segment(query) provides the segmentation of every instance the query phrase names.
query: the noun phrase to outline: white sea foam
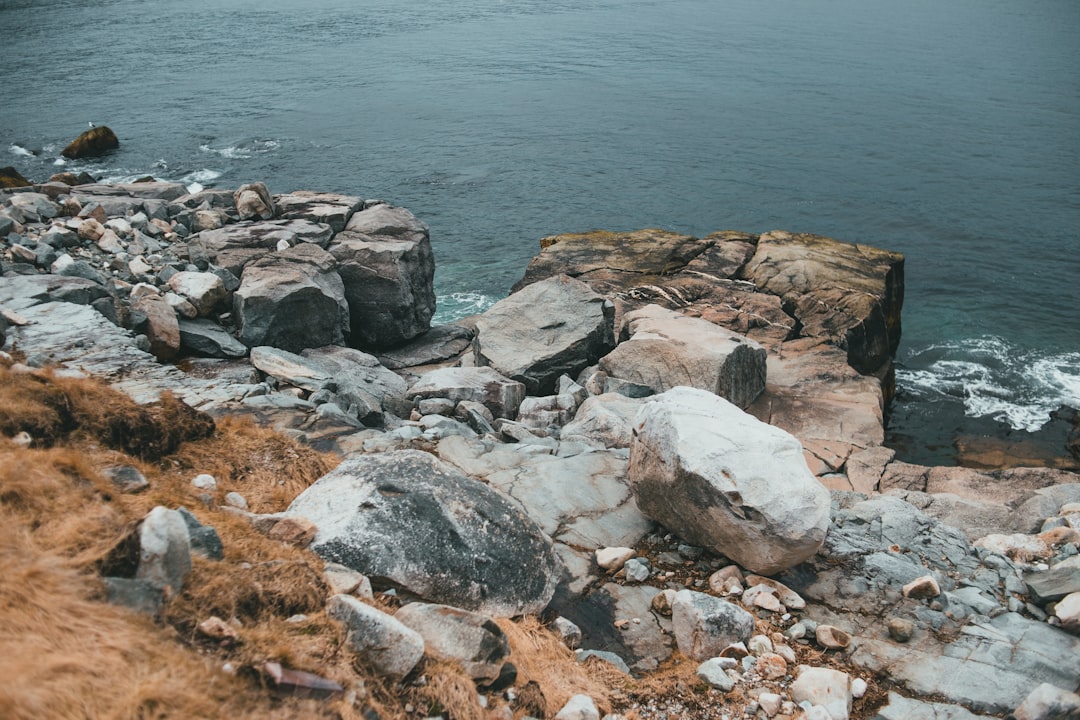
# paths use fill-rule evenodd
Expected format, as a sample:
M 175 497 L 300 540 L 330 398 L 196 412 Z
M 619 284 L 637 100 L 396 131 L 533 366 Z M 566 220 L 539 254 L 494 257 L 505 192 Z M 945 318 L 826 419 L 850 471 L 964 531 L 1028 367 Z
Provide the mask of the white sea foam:
M 17 144 L 13 144 L 9 146 L 9 151 L 13 154 L 17 156 L 26 157 L 32 157 L 36 154 L 30 150 Z
M 999 337 L 985 336 L 935 344 L 912 353 L 897 370 L 897 383 L 904 392 L 916 398 L 930 401 L 951 399 L 962 402 L 967 415 L 973 417 L 990 417 L 1005 422 L 1017 430 L 1037 431 L 1049 420 L 1049 413 L 1062 405 L 1080 407 L 1080 352 L 1047 353 L 1018 347 Z
M 437 296 L 437 310 L 433 322 L 437 324 L 443 324 L 484 312 L 497 302 L 497 298 L 478 292 L 456 292 Z
M 199 146 L 200 151 L 217 155 L 226 159 L 247 159 L 255 155 L 268 153 L 277 150 L 280 146 L 280 142 L 273 139 L 257 139 L 236 145 L 230 145 L 216 148 L 207 143 Z

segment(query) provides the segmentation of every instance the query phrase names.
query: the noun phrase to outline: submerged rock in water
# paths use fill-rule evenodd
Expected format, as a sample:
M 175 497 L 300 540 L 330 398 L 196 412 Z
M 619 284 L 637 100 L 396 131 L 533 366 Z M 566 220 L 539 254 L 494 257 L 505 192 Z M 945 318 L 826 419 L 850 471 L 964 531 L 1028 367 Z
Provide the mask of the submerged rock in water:
M 107 151 L 118 148 L 120 144 L 116 134 L 107 126 L 97 126 L 83 132 L 60 153 L 65 157 L 72 159 L 97 156 L 103 154 Z

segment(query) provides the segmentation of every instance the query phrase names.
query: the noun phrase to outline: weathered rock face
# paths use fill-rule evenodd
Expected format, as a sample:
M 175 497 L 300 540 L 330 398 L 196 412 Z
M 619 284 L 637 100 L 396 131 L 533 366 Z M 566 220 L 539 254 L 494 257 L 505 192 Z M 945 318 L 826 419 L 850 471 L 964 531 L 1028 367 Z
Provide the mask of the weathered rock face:
M 605 448 L 630 448 L 634 418 L 642 403 L 641 399 L 632 399 L 616 393 L 605 393 L 587 398 L 578 409 L 573 420 L 562 428 L 562 436 L 567 439 L 576 436 L 584 437 L 602 443 Z
M 798 440 L 782 430 L 763 424 L 712 393 L 689 388 L 676 388 L 646 402 L 638 413 L 631 448 L 629 475 L 640 510 L 665 526 L 676 530 L 687 541 L 724 555 L 753 571 L 768 576 L 803 561 L 815 553 L 824 540 L 829 518 L 829 494 L 808 470 Z
M 324 558 L 351 567 L 379 583 L 401 587 L 425 599 L 497 617 L 539 612 L 549 603 L 562 571 L 550 541 L 531 520 L 500 494 L 480 482 L 464 477 L 428 454 L 417 451 L 397 451 L 375 456 L 352 456 L 305 491 L 290 506 L 286 514 L 307 517 L 319 527 L 311 549 Z
M 206 258 L 233 273 L 239 275 L 247 264 L 272 252 L 284 245 L 295 246 L 302 243 L 312 243 L 325 249 L 333 234 L 330 226 L 303 219 L 286 219 L 260 222 L 244 222 L 233 224 L 217 229 L 203 231 L 192 237 L 189 243 L 192 252 L 204 254 Z
M 208 316 L 226 298 L 226 290 L 223 282 L 220 277 L 212 273 L 203 272 L 181 271 L 169 278 L 168 285 L 174 292 L 189 301 L 195 308 L 199 316 L 204 317 Z
M 404 208 L 377 205 L 353 214 L 342 232 L 337 233 L 328 249 L 339 264 L 351 315 L 352 343 L 359 348 L 381 349 L 401 344 L 428 330 L 436 306 L 433 284 L 434 264 L 427 227 Z
M 114 132 L 108 126 L 98 126 L 83 132 L 64 149 L 61 154 L 65 157 L 73 159 L 98 156 L 109 150 L 119 148 L 119 141 Z
M 507 377 L 522 382 L 531 395 L 549 395 L 554 391 L 558 377 L 564 374 L 573 376 L 605 354 L 614 346 L 611 307 L 604 299 L 581 282 L 565 276 L 559 276 L 530 285 L 500 301 L 478 318 L 476 323 L 477 335 L 474 341 L 474 354 L 477 365 L 491 366 Z
M 873 373 L 890 359 L 900 340 L 900 315 L 903 299 L 903 255 L 863 245 L 856 245 L 857 253 L 847 244 L 825 237 L 776 231 L 759 237 L 755 254 L 743 270 L 743 276 L 758 287 L 778 296 L 790 307 L 801 324 L 803 336 L 827 337 L 847 351 L 850 365 L 862 373 Z
M 410 387 L 406 395 L 407 399 L 417 401 L 428 398 L 445 398 L 454 402 L 469 401 L 479 402 L 489 409 L 495 417 L 513 419 L 525 395 L 525 388 L 522 383 L 506 378 L 490 367 L 474 368 L 462 367 L 440 369 L 425 374 Z
M 307 348 L 329 345 L 344 345 L 349 321 L 349 308 L 345 301 L 344 288 L 332 257 L 314 244 L 302 244 L 255 261 L 245 269 L 240 286 L 234 296 L 234 313 L 238 329 L 238 339 L 247 346 L 270 345 L 294 352 Z
M 717 394 L 741 408 L 747 407 L 764 390 L 766 377 L 766 352 L 759 344 L 716 325 L 653 305 L 628 313 L 624 318 L 624 332 L 630 336 L 600 361 L 600 367 L 612 376 L 648 386 L 656 392 L 662 392 L 677 386 L 689 386 Z
M 298 191 L 274 197 L 276 206 L 278 217 L 288 219 L 303 219 L 330 226 L 333 232 L 337 233 L 344 229 L 352 214 L 364 208 L 364 201 L 361 197 L 308 191 Z

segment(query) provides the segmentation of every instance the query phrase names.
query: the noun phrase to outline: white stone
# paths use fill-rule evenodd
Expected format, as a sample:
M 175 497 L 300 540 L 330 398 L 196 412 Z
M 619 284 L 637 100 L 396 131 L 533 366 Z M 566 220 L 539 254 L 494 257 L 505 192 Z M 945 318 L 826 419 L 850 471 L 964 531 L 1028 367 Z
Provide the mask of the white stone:
M 204 317 L 210 314 L 218 303 L 224 300 L 226 292 L 223 280 L 214 273 L 183 271 L 177 273 L 169 278 L 168 285 L 174 292 L 188 300 L 196 309 L 199 315 Z
M 248 510 L 248 504 L 245 498 L 240 494 L 236 492 L 228 492 L 225 497 L 225 502 L 231 506 L 243 510 Z
M 783 700 L 782 696 L 774 693 L 765 692 L 758 695 L 758 702 L 759 706 L 766 716 L 771 718 L 778 714 L 782 706 Z
M 800 703 L 806 702 L 825 708 L 830 720 L 848 720 L 851 709 L 851 679 L 848 674 L 833 669 L 800 665 L 797 679 L 790 685 L 790 694 L 793 700 Z
M 1080 633 L 1080 591 L 1069 594 L 1057 603 L 1055 609 L 1055 615 L 1061 622 L 1061 627 L 1066 630 L 1075 633 Z
M 677 528 L 683 540 L 727 556 L 745 568 L 762 575 L 772 575 L 808 559 L 822 546 L 828 526 L 830 495 L 807 467 L 800 441 L 784 431 L 761 422 L 714 394 L 681 386 L 652 398 L 641 407 L 636 419 L 628 472 L 640 510 L 666 527 Z
M 1080 717 L 1080 695 L 1047 683 L 1042 683 L 1034 689 L 1013 713 L 1014 720 L 1070 720 Z
M 600 720 L 600 715 L 593 700 L 587 695 L 579 694 L 572 697 L 555 716 L 555 720 Z
M 217 487 L 216 479 L 212 475 L 206 474 L 200 474 L 191 480 L 191 484 L 196 488 L 209 491 L 214 491 Z
M 852 680 L 851 691 L 853 699 L 856 699 L 863 697 L 868 689 L 868 684 L 863 678 L 856 678 Z
M 626 561 L 634 557 L 636 553 L 632 548 L 620 547 L 607 547 L 596 550 L 596 562 L 599 567 L 610 572 L 616 572 L 623 567 Z

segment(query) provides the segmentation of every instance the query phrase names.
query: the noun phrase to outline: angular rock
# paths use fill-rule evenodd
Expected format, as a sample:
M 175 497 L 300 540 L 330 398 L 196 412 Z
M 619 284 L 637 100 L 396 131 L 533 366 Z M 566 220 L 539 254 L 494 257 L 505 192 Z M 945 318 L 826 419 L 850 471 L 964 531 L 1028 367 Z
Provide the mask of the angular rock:
M 159 361 L 166 362 L 174 358 L 179 351 L 181 344 L 180 328 L 175 312 L 163 296 L 155 294 L 147 294 L 132 304 L 132 309 L 142 313 L 146 318 L 146 326 L 138 329 L 150 340 L 150 351 Z
M 766 351 L 755 342 L 711 323 L 653 305 L 649 305 L 627 314 L 624 319 L 624 333 L 630 336 L 600 360 L 600 367 L 612 376 L 648 386 L 656 392 L 662 392 L 677 386 L 695 387 L 718 395 L 745 409 L 765 389 L 766 373 Z
M 562 570 L 550 541 L 534 523 L 497 492 L 483 484 L 462 476 L 423 451 L 397 451 L 373 456 L 352 456 L 298 496 L 286 513 L 307 517 L 319 527 L 311 549 L 324 558 L 345 565 L 370 577 L 374 583 L 401 587 L 427 600 L 499 617 L 538 612 L 548 605 Z
M 699 680 L 722 692 L 729 692 L 734 688 L 735 682 L 727 673 L 721 658 L 710 658 L 698 666 L 695 673 Z
M 574 376 L 614 348 L 611 305 L 583 283 L 564 275 L 535 283 L 498 302 L 477 319 L 473 353 L 478 366 L 491 366 L 505 376 L 523 383 L 530 395 L 549 395 L 554 391 L 559 377 L 564 374 Z
M 851 689 L 851 677 L 846 673 L 829 668 L 800 665 L 798 675 L 790 688 L 790 696 L 797 703 L 806 701 L 825 708 L 832 720 L 849 720 L 852 700 Z
M 446 398 L 455 402 L 466 401 L 479 402 L 489 409 L 494 417 L 513 419 L 525 395 L 525 388 L 522 383 L 508 379 L 491 368 L 474 368 L 462 367 L 440 369 L 425 374 L 408 389 L 405 398 L 415 401 L 426 398 Z
M 325 249 L 333 234 L 330 226 L 301 219 L 284 219 L 268 221 L 244 222 L 227 225 L 219 229 L 203 231 L 189 240 L 190 251 L 204 253 L 207 259 L 237 275 L 241 274 L 246 265 L 277 250 L 283 243 L 291 246 L 313 244 Z
M 240 286 L 234 296 L 234 314 L 238 328 L 238 339 L 247 346 L 268 345 L 295 352 L 308 348 L 330 345 L 344 345 L 349 326 L 349 308 L 346 302 L 342 280 L 336 271 L 333 258 L 315 245 L 305 243 L 254 261 L 245 268 Z
M 328 193 L 305 191 L 296 191 L 291 193 L 274 196 L 278 217 L 289 219 L 302 219 L 327 225 L 336 233 L 344 229 L 352 214 L 364 208 L 364 200 L 359 197 Z
M 744 567 L 762 575 L 771 575 L 811 557 L 822 545 L 829 522 L 829 494 L 808 471 L 799 442 L 780 429 L 765 425 L 714 394 L 690 388 L 675 388 L 645 403 L 637 416 L 630 457 L 629 476 L 640 510 L 666 527 L 676 529 L 684 540 L 731 558 Z
M 1068 632 L 1080 635 L 1080 590 L 1069 594 L 1056 603 L 1054 611 L 1054 615 L 1060 620 L 1061 627 Z
M 633 423 L 642 403 L 640 399 L 629 398 L 617 393 L 604 393 L 586 399 L 579 407 L 572 421 L 564 425 L 561 434 L 563 438 L 578 436 L 597 441 L 607 448 L 629 448 L 631 443 Z
M 559 711 L 555 716 L 555 720 L 600 720 L 600 715 L 593 700 L 587 695 L 579 694 L 573 696 Z
M 248 353 L 248 348 L 211 320 L 204 318 L 196 319 L 178 319 L 178 326 L 182 351 L 187 354 L 213 358 L 238 358 L 245 357 Z
M 379 351 L 377 356 L 382 364 L 392 370 L 433 364 L 452 360 L 461 356 L 471 348 L 474 331 L 461 325 L 449 324 L 434 327 L 404 344 L 394 348 Z
M 1013 713 L 1014 720 L 1075 720 L 1080 717 L 1080 696 L 1076 693 L 1054 686 L 1048 683 L 1043 683 L 1036 687 Z
M 720 655 L 722 650 L 733 643 L 749 641 L 754 629 L 754 617 L 738 606 L 713 596 L 688 590 L 678 591 L 672 604 L 672 624 L 679 650 L 688 657 L 699 661 Z
M 261 182 L 241 185 L 234 193 L 234 202 L 237 213 L 241 220 L 272 220 L 275 215 L 275 208 L 274 201 L 265 184 Z
M 759 236 L 755 254 L 743 270 L 743 276 L 761 289 L 777 295 L 792 308 L 805 336 L 827 338 L 847 352 L 849 364 L 861 373 L 872 373 L 889 361 L 900 340 L 904 259 L 902 255 L 864 245 L 852 245 L 820 236 L 777 231 Z
M 510 655 L 509 642 L 505 634 L 494 621 L 483 615 L 443 605 L 419 603 L 409 603 L 398 610 L 393 617 L 418 633 L 423 638 L 426 651 L 434 657 L 459 661 L 471 678 L 482 683 L 491 682 L 497 678 L 504 663 Z
M 158 505 L 143 520 L 139 529 L 139 540 L 140 554 L 135 579 L 147 582 L 154 587 L 163 590 L 167 596 L 179 593 L 187 575 L 191 570 L 190 537 L 186 523 L 180 513 Z
M 338 233 L 328 248 L 338 263 L 350 312 L 353 343 L 360 348 L 381 349 L 399 345 L 427 331 L 435 309 L 434 264 L 427 227 L 407 210 L 386 205 L 378 205 L 354 214 L 343 231 Z
M 226 291 L 223 281 L 217 275 L 207 272 L 201 272 L 181 271 L 171 276 L 167 284 L 175 293 L 188 300 L 196 309 L 199 317 L 205 317 L 211 314 L 215 309 L 226 297 Z
M 409 674 L 424 654 L 424 642 L 420 635 L 391 616 L 350 596 L 344 595 L 334 595 L 328 602 L 327 615 L 343 623 L 348 630 L 348 643 L 361 660 L 373 667 L 378 672 L 396 679 Z
M 135 466 L 129 465 L 124 465 L 106 468 L 102 471 L 122 493 L 137 493 L 142 491 L 149 487 L 149 483 L 145 477 Z

